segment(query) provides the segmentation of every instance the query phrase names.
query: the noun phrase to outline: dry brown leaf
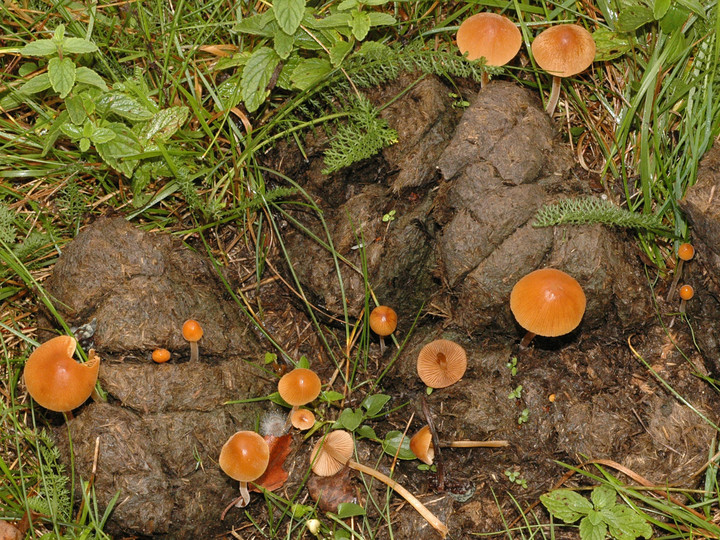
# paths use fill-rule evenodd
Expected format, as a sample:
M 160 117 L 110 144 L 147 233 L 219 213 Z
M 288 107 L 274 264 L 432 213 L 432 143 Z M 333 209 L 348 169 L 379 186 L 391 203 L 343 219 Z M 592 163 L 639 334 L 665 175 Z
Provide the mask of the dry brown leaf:
M 269 491 L 273 491 L 279 488 L 284 484 L 288 477 L 288 473 L 284 470 L 283 466 L 287 457 L 290 452 L 290 446 L 293 439 L 289 433 L 280 437 L 276 437 L 272 435 L 266 435 L 265 439 L 268 444 L 270 453 L 268 466 L 265 473 L 253 483 Z M 252 491 L 261 491 L 253 486 L 249 489 Z

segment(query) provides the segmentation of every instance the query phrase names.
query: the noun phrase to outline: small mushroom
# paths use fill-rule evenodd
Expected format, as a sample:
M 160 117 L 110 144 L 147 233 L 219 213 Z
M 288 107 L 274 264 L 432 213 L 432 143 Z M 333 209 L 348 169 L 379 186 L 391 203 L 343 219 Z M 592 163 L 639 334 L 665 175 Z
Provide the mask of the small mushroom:
M 100 360 L 93 349 L 88 352 L 88 362 L 80 363 L 73 359 L 77 344 L 76 340 L 70 336 L 57 336 L 39 346 L 30 356 L 25 364 L 24 373 L 25 384 L 29 393 L 36 402 L 43 407 L 52 411 L 68 413 L 78 407 L 88 399 L 93 392 L 98 376 Z
M 291 423 L 293 414 L 297 411 L 299 407 L 308 404 L 317 398 L 321 390 L 321 381 L 317 374 L 312 370 L 305 368 L 297 368 L 282 376 L 278 383 L 278 391 L 283 400 L 292 406 L 286 422 L 286 428 Z
M 384 337 L 388 336 L 394 332 L 397 327 L 397 314 L 393 309 L 387 306 L 378 306 L 372 310 L 369 319 L 369 323 L 372 330 L 374 332 L 380 337 L 380 344 L 381 348 L 380 353 L 382 356 L 385 348 Z
M 219 464 L 222 470 L 230 477 L 240 482 L 240 497 L 235 507 L 246 507 L 250 500 L 250 495 L 246 484 L 257 479 L 266 471 L 269 461 L 269 448 L 266 440 L 254 431 L 239 431 L 229 438 L 222 448 L 219 458 Z
M 467 357 L 464 348 L 455 342 L 443 338 L 429 343 L 422 348 L 417 359 L 417 371 L 419 376 L 426 385 L 432 388 L 444 388 L 457 382 L 465 373 L 467 366 Z
M 686 302 L 694 297 L 694 289 L 690 284 L 686 284 L 679 288 L 679 295 L 681 299 L 680 308 L 680 313 L 685 313 L 686 307 Z
M 462 22 L 457 32 L 457 46 L 462 54 L 467 54 L 468 60 L 476 60 L 480 58 L 485 58 L 485 65 L 498 67 L 503 66 L 515 57 L 521 47 L 522 39 L 520 32 L 515 24 L 506 17 L 493 13 L 486 12 L 473 15 Z M 490 81 L 487 72 L 483 72 L 481 83 L 483 87 Z
M 584 27 L 574 24 L 560 24 L 546 29 L 537 36 L 531 46 L 533 56 L 538 65 L 553 76 L 551 93 L 546 108 L 548 115 L 552 116 L 558 101 L 560 89 L 560 79 L 580 73 L 591 65 L 595 57 L 596 47 L 593 37 Z
M 200 324 L 194 320 L 190 319 L 185 321 L 182 328 L 182 332 L 184 339 L 190 343 L 191 354 L 190 357 L 190 361 L 194 362 L 199 360 L 199 352 L 198 341 L 203 337 L 203 330 Z
M 679 260 L 675 269 L 673 280 L 667 294 L 667 301 L 670 301 L 674 295 L 675 290 L 679 281 L 682 276 L 684 262 L 689 261 L 694 257 L 695 250 L 691 243 L 683 243 L 678 248 L 677 255 Z
M 337 473 L 346 465 L 353 469 L 369 475 L 386 484 L 400 495 L 427 520 L 429 524 L 439 532 L 444 539 L 449 531 L 446 525 L 439 520 L 434 514 L 413 495 L 399 484 L 385 475 L 376 470 L 356 462 L 351 459 L 354 449 L 354 442 L 351 434 L 343 430 L 336 430 L 331 432 L 315 444 L 311 454 L 312 471 L 319 476 L 331 476 Z
M 512 289 L 510 299 L 510 308 L 517 321 L 527 332 L 519 345 L 525 348 L 535 336 L 556 337 L 569 333 L 580 324 L 586 307 L 586 297 L 579 283 L 566 273 L 556 269 L 547 268 L 534 271 L 521 278 Z
M 432 440 L 432 435 L 429 426 L 427 424 L 410 439 L 410 449 L 420 461 L 428 465 L 432 465 L 435 457 L 435 449 Z M 509 442 L 504 440 L 490 441 L 480 441 L 458 440 L 460 441 L 441 442 L 440 447 L 468 448 L 483 447 L 496 448 L 509 446 Z
M 170 360 L 171 354 L 169 350 L 162 348 L 158 348 L 160 349 L 155 349 L 152 353 L 152 360 L 157 363 L 164 363 Z
M 314 426 L 315 422 L 315 416 L 313 412 L 309 410 L 305 409 L 298 409 L 291 413 L 290 417 L 293 427 L 302 431 L 307 430 Z

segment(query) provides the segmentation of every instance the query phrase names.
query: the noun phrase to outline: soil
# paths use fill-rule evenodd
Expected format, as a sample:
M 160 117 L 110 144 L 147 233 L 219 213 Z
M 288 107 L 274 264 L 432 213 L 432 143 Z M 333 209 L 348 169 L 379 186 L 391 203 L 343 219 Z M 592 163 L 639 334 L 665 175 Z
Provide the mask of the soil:
M 346 343 L 341 321 L 356 322 L 368 301 L 362 267 L 378 300 L 399 312 L 396 343 L 382 354 L 375 336 L 343 407 L 358 408 L 380 373 L 387 372 L 374 390 L 392 396 L 385 416 L 365 422 L 382 438 L 390 430 L 414 432 L 425 423 L 421 400 L 426 400 L 440 439 L 508 440 L 505 449 L 443 449 L 444 478 L 417 468 L 418 461 L 398 461 L 392 476 L 422 500 L 449 526 L 452 539 L 504 529 L 504 523 L 557 484 L 570 466 L 600 459 L 626 467 L 654 484 L 696 487 L 715 430 L 665 387 L 664 380 L 696 410 L 716 422 L 719 398 L 700 376 L 718 373 L 718 235 L 711 234 L 719 219 L 688 194 L 687 209 L 702 241 L 697 258 L 685 267 L 685 279 L 704 289 L 686 307 L 699 349 L 694 345 L 689 326 L 674 314 L 679 305 L 662 299 L 672 276 L 653 280 L 654 270 L 644 266 L 632 234 L 599 226 L 534 228 L 534 212 L 549 202 L 593 192 L 533 93 L 508 83 L 494 82 L 479 92 L 465 111 L 455 109 L 444 82 L 427 76 L 383 113 L 401 134 L 399 143 L 378 157 L 331 176 L 321 175 L 324 135 L 308 136 L 305 161 L 291 144 L 281 143 L 266 163 L 299 181 L 323 213 L 291 210 L 301 229 L 282 222 L 284 241 L 297 283 L 275 243 L 267 254 L 273 279 L 253 284 L 255 251 L 241 241 L 244 231 L 229 225 L 218 231 L 218 246 L 225 246 L 222 268 L 213 266 L 196 236 L 181 242 L 164 234 L 143 231 L 120 217 L 102 218 L 84 229 L 62 255 L 47 286 L 65 320 L 76 326 L 95 321 L 94 345 L 103 359 L 100 380 L 109 400 L 80 408 L 68 429 L 59 425 L 55 435 L 67 460 L 67 431 L 72 435 L 77 473 L 93 480 L 101 505 L 120 495 L 107 529 L 118 537 L 209 538 L 236 530 L 246 538 L 259 536 L 244 513 L 266 524 L 268 508 L 258 494 L 244 512 L 235 508 L 221 521 L 222 510 L 237 496 L 237 483 L 221 473 L 216 460 L 223 442 L 238 429 L 250 429 L 284 411 L 267 401 L 226 403 L 270 395 L 289 359 L 265 364 L 265 353 L 275 351 L 267 336 L 281 344 L 295 362 L 304 354 L 332 390 L 343 391 L 342 378 L 321 342 Z M 535 339 L 529 349 L 518 348 L 523 334 L 507 306 L 511 288 L 520 277 L 541 266 L 570 272 L 582 285 L 588 300 L 583 323 L 566 337 Z M 356 501 L 377 514 L 357 474 L 346 470 L 337 481 L 307 480 L 309 450 L 316 439 L 295 434 L 286 466 L 290 477 L 277 494 L 309 504 L 319 497 L 323 509 L 335 509 L 337 501 Z M 459 383 L 427 394 L 415 371 L 415 357 L 424 344 L 441 337 L 459 342 L 468 352 L 468 371 Z M 437 538 L 437 533 L 399 497 L 390 499 L 394 538 Z M 392 460 L 375 442 L 357 440 L 358 460 L 389 474 Z M 192 362 L 179 328 L 188 317 L 200 321 L 205 329 L 198 362 Z M 409 75 L 372 96 L 385 102 L 417 78 Z M 297 295 L 299 290 L 315 305 L 323 335 L 315 330 Z M 153 364 L 148 355 L 156 346 L 170 349 L 174 357 L 168 364 Z M 321 403 L 315 410 L 321 419 L 335 420 L 341 407 Z M 341 259 L 336 260 L 307 231 L 331 243 Z M 369 491 L 382 501 L 387 491 L 375 481 Z M 708 182 L 720 182 L 717 168 L 709 167 Z M 378 538 L 390 537 L 387 525 L 381 526 Z M 250 319 L 255 312 L 265 333 Z M 395 209 L 394 221 L 381 219 Z

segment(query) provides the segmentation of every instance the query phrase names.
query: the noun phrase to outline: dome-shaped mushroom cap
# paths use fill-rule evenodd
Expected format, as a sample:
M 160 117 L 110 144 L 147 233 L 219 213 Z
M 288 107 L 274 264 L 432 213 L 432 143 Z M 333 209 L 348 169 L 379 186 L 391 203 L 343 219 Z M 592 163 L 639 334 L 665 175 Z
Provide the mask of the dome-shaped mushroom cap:
M 190 342 L 195 342 L 199 341 L 202 337 L 204 332 L 200 324 L 194 320 L 190 319 L 185 321 L 182 328 L 182 332 L 184 339 Z
M 397 314 L 393 309 L 387 306 L 378 306 L 372 310 L 369 319 L 369 323 L 372 330 L 379 336 L 384 337 L 393 333 L 397 327 Z
M 29 357 L 24 368 L 24 374 L 25 384 L 29 393 L 38 404 L 47 409 L 58 412 L 65 412 L 70 411 L 78 407 L 90 397 L 98 377 L 100 358 L 91 350 L 89 354 L 89 361 L 81 364 L 72 358 L 77 344 L 76 340 L 70 336 L 58 336 L 40 345 Z
M 298 409 L 291 413 L 291 423 L 295 428 L 303 431 L 309 429 L 314 426 L 315 422 L 315 416 L 313 412 L 309 410 L 305 409 Z
M 265 471 L 269 462 L 269 447 L 264 438 L 255 432 L 251 431 L 240 431 L 231 436 L 222 448 L 219 458 L 220 467 L 229 477 L 242 482 L 250 482 L 260 477 Z
M 464 375 L 467 367 L 467 358 L 464 348 L 458 344 L 449 340 L 441 339 L 429 343 L 422 348 L 417 358 L 417 372 L 424 383 L 431 388 L 443 388 L 455 383 Z
M 521 46 L 522 40 L 519 29 L 506 17 L 493 13 L 478 13 L 468 18 L 460 25 L 457 35 L 457 45 L 462 54 L 468 53 L 468 60 L 474 60 L 484 57 L 488 66 L 502 66 L 508 63 L 518 52 Z
M 556 269 L 548 268 L 533 271 L 522 278 L 517 282 L 512 290 L 510 298 L 510 307 L 518 323 L 528 331 L 541 336 L 554 337 L 569 333 L 578 326 L 584 314 L 586 305 L 586 297 L 579 283 L 566 273 Z
M 282 398 L 289 404 L 293 406 L 298 406 L 307 404 L 317 398 L 321 389 L 321 382 L 318 376 L 314 371 L 304 368 L 297 368 L 283 375 L 278 384 L 278 390 Z
M 432 465 L 434 460 L 434 447 L 432 441 L 432 435 L 429 426 L 427 424 L 410 439 L 410 448 L 417 458 L 427 465 Z
M 568 77 L 581 72 L 591 65 L 595 57 L 596 47 L 592 36 L 584 27 L 574 24 L 562 24 L 548 28 L 538 35 L 533 42 L 531 47 L 534 58 L 538 65 L 553 76 L 562 77 Z
M 317 442 L 312 451 L 310 460 L 312 465 L 313 472 L 319 476 L 332 476 L 342 469 L 352 456 L 354 448 L 354 442 L 352 436 L 349 432 L 342 430 L 335 430 L 327 434 L 324 438 Z

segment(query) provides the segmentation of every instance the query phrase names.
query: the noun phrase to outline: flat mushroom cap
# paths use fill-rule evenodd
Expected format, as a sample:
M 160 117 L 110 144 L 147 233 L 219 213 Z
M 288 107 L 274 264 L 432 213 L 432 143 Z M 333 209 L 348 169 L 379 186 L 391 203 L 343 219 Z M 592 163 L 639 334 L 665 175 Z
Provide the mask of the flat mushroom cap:
M 468 60 L 474 60 L 484 57 L 488 66 L 503 66 L 515 57 L 521 46 L 522 40 L 520 31 L 508 18 L 494 13 L 478 13 L 468 18 L 460 25 L 457 35 L 457 45 L 462 54 L 468 53 Z
M 260 477 L 265 471 L 269 462 L 269 447 L 264 438 L 255 432 L 251 431 L 240 431 L 231 436 L 223 446 L 219 458 L 219 464 L 222 470 L 230 477 L 241 482 L 250 482 Z
M 283 375 L 278 384 L 278 390 L 281 396 L 286 402 L 294 407 L 307 404 L 317 398 L 321 389 L 321 382 L 318 376 L 314 371 L 304 368 L 297 368 Z
M 569 333 L 578 326 L 584 314 L 586 305 L 586 297 L 579 283 L 569 275 L 557 269 L 548 268 L 533 271 L 522 278 L 517 282 L 512 290 L 510 298 L 510 307 L 517 321 L 525 330 L 541 336 L 554 337 Z
M 443 388 L 455 383 L 464 375 L 467 367 L 467 359 L 465 351 L 459 344 L 445 339 L 440 339 L 429 343 L 422 348 L 417 358 L 417 372 L 424 383 L 431 388 Z
M 568 77 L 581 72 L 591 65 L 595 57 L 596 47 L 592 36 L 584 27 L 574 24 L 562 24 L 548 28 L 538 35 L 533 42 L 531 48 L 535 60 L 540 67 L 552 75 L 558 77 Z
M 417 458 L 427 465 L 432 465 L 434 460 L 434 447 L 432 441 L 432 436 L 428 425 L 426 425 L 411 438 L 410 443 L 410 448 Z
M 65 412 L 70 411 L 78 407 L 90 397 L 98 377 L 100 359 L 91 349 L 88 362 L 80 363 L 72 358 L 77 344 L 76 340 L 70 336 L 58 336 L 42 344 L 31 354 L 26 363 L 24 370 L 25 383 L 28 391 L 32 397 L 38 404 L 47 409 L 58 412 Z
M 298 409 L 291 413 L 291 422 L 293 426 L 297 429 L 302 430 L 306 430 L 311 428 L 315 423 L 315 416 L 312 411 L 305 409 Z
M 342 430 L 335 430 L 326 435 L 324 438 L 317 442 L 312 451 L 310 460 L 312 464 L 312 471 L 319 476 L 332 476 L 342 469 L 352 456 L 354 448 L 354 442 L 352 436 L 349 432 Z

